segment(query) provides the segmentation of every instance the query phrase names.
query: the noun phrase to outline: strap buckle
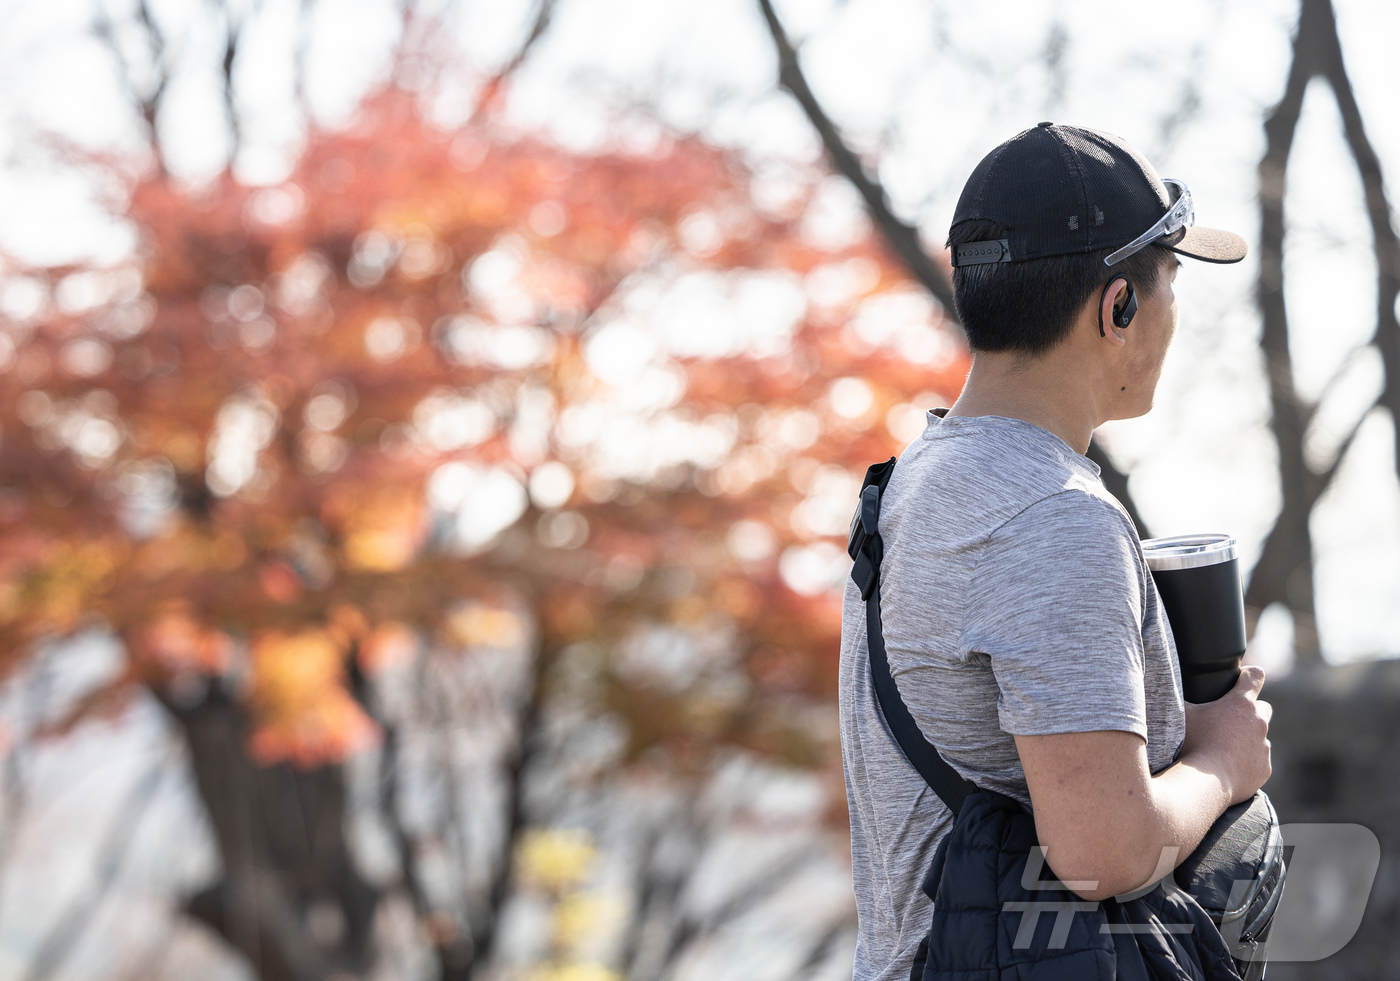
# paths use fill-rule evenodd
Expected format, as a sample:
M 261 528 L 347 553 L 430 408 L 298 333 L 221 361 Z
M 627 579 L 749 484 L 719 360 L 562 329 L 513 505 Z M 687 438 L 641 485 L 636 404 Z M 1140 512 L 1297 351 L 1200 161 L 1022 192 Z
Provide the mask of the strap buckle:
M 851 577 L 861 591 L 862 600 L 869 600 L 877 585 L 880 564 L 883 556 L 883 544 L 878 532 L 878 524 L 881 496 L 890 478 L 896 459 L 893 455 L 888 461 L 868 467 L 863 483 L 860 499 L 851 521 L 848 543 L 848 553 L 854 561 Z
M 868 485 L 863 488 L 856 510 L 851 519 L 848 542 L 848 553 L 853 560 L 872 536 L 878 534 L 878 522 L 880 498 L 880 489 L 874 485 Z
M 859 589 L 863 600 L 869 599 L 877 584 L 879 566 L 882 559 L 883 547 L 878 531 L 881 487 L 871 483 L 863 488 L 859 502 L 851 522 L 848 551 L 854 561 L 851 576 Z

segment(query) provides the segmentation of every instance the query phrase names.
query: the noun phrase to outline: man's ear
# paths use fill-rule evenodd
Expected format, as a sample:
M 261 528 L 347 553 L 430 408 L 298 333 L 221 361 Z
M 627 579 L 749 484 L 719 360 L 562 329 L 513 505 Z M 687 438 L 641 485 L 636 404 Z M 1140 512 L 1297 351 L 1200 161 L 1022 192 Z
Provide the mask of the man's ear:
M 1099 329 L 1101 336 L 1120 347 L 1126 343 L 1121 329 L 1114 324 L 1115 307 L 1126 300 L 1130 287 L 1127 279 L 1121 276 L 1113 279 L 1106 285 L 1100 299 L 1098 314 Z

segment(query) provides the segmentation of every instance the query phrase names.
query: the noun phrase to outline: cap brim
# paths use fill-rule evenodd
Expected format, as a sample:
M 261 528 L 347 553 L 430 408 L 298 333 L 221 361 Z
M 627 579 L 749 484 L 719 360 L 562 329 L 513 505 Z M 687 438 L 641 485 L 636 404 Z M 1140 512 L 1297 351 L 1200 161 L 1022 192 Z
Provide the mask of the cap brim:
M 1191 226 L 1185 229 L 1185 234 L 1182 239 L 1169 247 L 1179 254 L 1214 263 L 1233 263 L 1241 260 L 1247 255 L 1247 245 L 1244 239 L 1238 235 L 1227 231 L 1196 226 Z

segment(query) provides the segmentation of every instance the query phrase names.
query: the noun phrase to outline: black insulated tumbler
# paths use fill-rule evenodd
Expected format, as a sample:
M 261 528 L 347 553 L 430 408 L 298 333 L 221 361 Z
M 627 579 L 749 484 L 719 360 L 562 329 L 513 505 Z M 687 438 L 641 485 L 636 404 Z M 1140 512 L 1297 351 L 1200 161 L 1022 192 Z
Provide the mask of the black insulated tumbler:
M 1185 700 L 1194 703 L 1212 702 L 1230 690 L 1237 681 L 1246 644 L 1242 590 L 1235 538 L 1221 534 L 1202 534 L 1143 540 L 1143 550 L 1173 632 L 1178 655 Z

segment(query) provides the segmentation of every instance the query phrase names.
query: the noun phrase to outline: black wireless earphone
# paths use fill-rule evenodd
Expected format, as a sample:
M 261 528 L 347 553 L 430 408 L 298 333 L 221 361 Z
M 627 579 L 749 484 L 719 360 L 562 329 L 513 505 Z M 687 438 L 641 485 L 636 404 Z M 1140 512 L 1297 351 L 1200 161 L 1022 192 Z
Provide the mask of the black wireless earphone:
M 1114 276 L 1105 286 L 1100 298 L 1099 309 L 1099 324 L 1101 336 L 1105 336 L 1102 315 L 1102 309 L 1103 301 L 1112 285 L 1120 279 L 1126 284 L 1126 296 L 1124 304 L 1121 310 L 1115 307 L 1112 316 L 1112 322 L 1119 328 L 1127 328 L 1138 310 L 1138 302 L 1131 279 L 1125 276 Z

